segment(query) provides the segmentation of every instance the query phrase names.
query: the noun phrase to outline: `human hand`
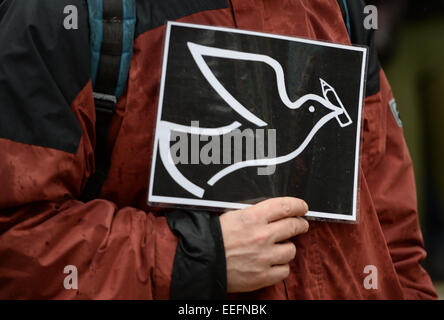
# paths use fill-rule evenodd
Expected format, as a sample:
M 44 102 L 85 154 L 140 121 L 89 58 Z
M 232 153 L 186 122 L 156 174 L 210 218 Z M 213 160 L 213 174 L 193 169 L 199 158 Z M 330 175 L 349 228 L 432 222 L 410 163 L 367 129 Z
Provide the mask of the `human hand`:
M 270 199 L 241 210 L 231 211 L 221 215 L 220 220 L 225 248 L 227 271 L 227 292 L 249 292 L 275 284 L 287 278 L 290 272 L 289 263 L 296 255 L 296 246 L 287 240 L 297 235 L 307 232 L 309 227 L 308 221 L 301 217 L 307 213 L 308 207 L 304 201 L 296 198 L 286 197 Z

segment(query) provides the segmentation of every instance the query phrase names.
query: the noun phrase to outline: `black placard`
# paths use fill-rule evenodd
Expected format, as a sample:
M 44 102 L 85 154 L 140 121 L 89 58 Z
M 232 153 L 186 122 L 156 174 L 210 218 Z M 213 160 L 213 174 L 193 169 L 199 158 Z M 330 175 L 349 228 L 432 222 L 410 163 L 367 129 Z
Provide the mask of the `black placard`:
M 149 203 L 177 207 L 184 206 L 238 209 L 268 198 L 287 196 L 302 198 L 310 205 L 309 217 L 355 222 L 357 218 L 361 121 L 367 54 L 367 48 L 233 29 L 169 22 L 167 28 L 161 85 L 148 199 Z

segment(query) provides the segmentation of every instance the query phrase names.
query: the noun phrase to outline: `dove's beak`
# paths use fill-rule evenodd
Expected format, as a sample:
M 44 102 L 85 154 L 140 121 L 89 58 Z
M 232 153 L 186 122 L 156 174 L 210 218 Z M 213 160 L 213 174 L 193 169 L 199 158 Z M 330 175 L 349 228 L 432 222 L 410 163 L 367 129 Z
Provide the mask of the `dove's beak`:
M 339 97 L 333 87 L 328 84 L 324 80 L 320 79 L 322 89 L 324 97 L 327 100 L 333 105 L 338 108 L 342 111 L 336 115 L 336 118 L 338 122 L 341 127 L 345 127 L 351 125 L 353 121 L 352 120 Z
M 343 113 L 337 116 L 336 117 L 337 120 L 341 127 L 345 127 L 351 125 L 352 123 L 352 121 L 349 115 L 346 110 L 342 107 L 343 111 Z

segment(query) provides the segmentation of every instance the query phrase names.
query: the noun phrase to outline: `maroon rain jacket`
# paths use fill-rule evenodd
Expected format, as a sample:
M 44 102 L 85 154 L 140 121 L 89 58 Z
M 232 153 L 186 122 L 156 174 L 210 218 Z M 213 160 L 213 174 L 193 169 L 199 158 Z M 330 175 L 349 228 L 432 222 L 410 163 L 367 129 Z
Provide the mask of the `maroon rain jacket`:
M 44 0 L 36 1 L 0 0 L 0 188 L 0 299 L 169 299 L 178 237 L 171 229 L 163 212 L 147 206 L 146 199 L 161 69 L 166 20 L 231 27 L 346 44 L 355 43 L 372 46 L 371 34 L 362 28 L 362 15 L 351 2 L 346 15 L 336 0 L 273 0 L 191 1 L 177 0 L 159 1 L 137 0 L 138 22 L 127 88 L 119 100 L 109 135 L 109 143 L 112 148 L 111 167 L 99 198 L 86 203 L 79 200 L 85 184 L 94 171 L 95 111 L 90 78 L 87 11 L 85 0 L 60 1 Z M 360 220 L 358 224 L 311 222 L 309 233 L 293 238 L 298 250 L 287 279 L 271 287 L 245 294 L 231 294 L 228 298 L 269 299 L 431 299 L 437 297 L 430 278 L 420 264 L 426 257 L 418 218 L 413 168 L 402 132 L 388 105 L 394 95 L 374 56 L 370 62 L 363 118 L 363 142 L 360 195 Z M 79 30 L 66 30 L 61 27 L 63 7 L 67 4 L 77 4 L 79 9 Z M 78 290 L 64 289 L 64 267 L 72 264 L 78 269 Z M 378 271 L 377 289 L 366 289 L 364 267 L 374 265 Z

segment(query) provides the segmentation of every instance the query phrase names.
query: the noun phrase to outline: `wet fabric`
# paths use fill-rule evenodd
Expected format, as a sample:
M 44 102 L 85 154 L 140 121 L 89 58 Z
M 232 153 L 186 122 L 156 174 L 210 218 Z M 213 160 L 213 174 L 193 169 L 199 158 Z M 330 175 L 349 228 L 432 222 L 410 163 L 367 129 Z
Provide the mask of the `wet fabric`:
M 0 298 L 168 299 L 178 238 L 173 234 L 162 211 L 146 206 L 148 177 L 153 139 L 153 127 L 159 84 L 165 27 L 142 31 L 136 39 L 127 88 L 117 104 L 116 114 L 112 122 L 109 142 L 113 149 L 110 172 L 99 199 L 84 203 L 77 200 L 88 178 L 94 170 L 93 146 L 95 117 L 91 82 L 83 83 L 73 99 L 53 99 L 53 95 L 28 95 L 28 99 L 0 100 L 3 114 L 20 107 L 28 114 L 38 96 L 45 105 L 60 109 L 68 102 L 82 133 L 78 148 L 69 149 L 71 153 L 27 140 L 1 135 L 0 142 L 0 294 Z M 413 170 L 401 129 L 391 115 L 388 103 L 393 97 L 384 73 L 379 72 L 380 90 L 366 98 L 364 109 L 364 127 L 360 211 L 359 225 L 313 222 L 308 233 L 293 239 L 298 249 L 297 257 L 291 263 L 291 274 L 285 281 L 253 293 L 230 295 L 230 298 L 271 299 L 377 299 L 437 298 L 430 279 L 420 264 L 426 256 L 417 217 Z M 232 0 L 233 7 L 202 11 L 183 17 L 175 17 L 180 21 L 240 28 L 345 43 L 350 41 L 337 1 L 313 0 L 279 1 Z M 29 1 L 29 7 L 16 8 L 13 1 L 0 16 L 15 13 L 26 27 L 10 39 L 10 47 L 21 38 L 24 56 L 35 49 L 33 57 L 40 67 L 46 62 L 51 67 L 51 60 L 39 58 L 46 46 L 37 50 L 33 36 L 41 27 L 24 18 L 34 15 L 33 5 L 45 3 L 39 17 L 62 14 L 51 10 L 52 1 Z M 31 65 L 23 63 L 10 70 L 4 62 L 0 67 L 0 79 L 8 79 L 14 72 L 19 81 L 54 86 L 46 92 L 59 92 L 83 82 L 60 80 L 52 67 L 28 75 Z M 62 66 L 71 66 L 72 70 L 63 74 L 69 80 L 83 65 L 75 58 L 82 54 L 82 49 L 63 41 L 63 31 L 58 24 L 48 24 L 54 38 L 79 55 L 57 55 L 57 59 L 64 59 Z M 372 264 L 378 268 L 378 290 L 368 290 L 363 285 L 364 267 Z M 64 269 L 69 264 L 78 268 L 78 290 L 67 290 L 63 287 Z M 34 117 L 24 116 L 17 120 L 17 126 L 33 126 Z M 77 36 L 88 38 L 88 28 L 78 28 Z M 12 89 L 0 83 L 0 95 Z M 0 37 L 3 43 L 7 28 L 0 28 Z M 50 131 L 40 136 L 56 135 L 58 131 Z M 81 75 L 88 78 L 91 70 L 85 70 Z M 60 118 L 56 117 L 51 121 L 56 127 Z M 12 86 L 13 91 L 19 96 L 19 87 Z M 85 59 L 89 62 L 89 52 L 85 49 Z
M 79 123 L 70 106 L 72 102 L 89 79 L 89 54 L 88 33 L 63 29 L 63 10 L 66 5 L 76 5 L 79 14 L 78 25 L 80 30 L 88 30 L 86 5 L 80 0 L 70 1 L 59 1 L 55 4 L 47 1 L 17 1 L 5 0 L 0 5 L 0 58 L 1 62 L 0 73 L 0 138 L 10 139 L 19 142 L 75 153 L 78 149 L 82 133 Z

